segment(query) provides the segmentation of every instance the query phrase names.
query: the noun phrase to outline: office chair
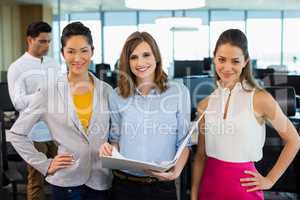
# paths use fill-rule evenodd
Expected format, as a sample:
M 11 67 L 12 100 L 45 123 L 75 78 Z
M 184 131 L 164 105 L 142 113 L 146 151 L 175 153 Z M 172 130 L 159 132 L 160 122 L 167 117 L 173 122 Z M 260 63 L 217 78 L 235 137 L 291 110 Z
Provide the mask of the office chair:
M 1 82 L 0 85 L 0 92 L 1 96 L 0 101 L 0 123 L 1 127 L 0 132 L 1 130 L 0 138 L 1 150 L 0 173 L 1 171 L 0 177 L 1 175 L 0 181 L 1 179 L 0 185 L 2 191 L 2 187 L 11 182 L 12 186 L 13 200 L 17 200 L 17 184 L 22 183 L 24 183 L 24 179 L 22 175 L 15 169 L 11 169 L 8 164 L 8 160 L 15 161 L 22 161 L 21 157 L 16 153 L 10 143 L 7 143 L 6 138 L 5 130 L 10 128 L 12 124 L 12 122 L 6 121 L 4 112 L 14 112 L 15 110 L 13 105 L 11 102 L 8 91 L 8 86 L 6 82 Z
M 99 79 L 102 80 L 103 78 L 106 74 L 106 73 L 111 71 L 110 65 L 108 64 L 102 63 L 100 64 L 96 64 L 96 74 Z
M 292 87 L 288 87 L 274 86 L 272 87 L 265 87 L 265 90 L 268 91 L 279 104 L 285 115 L 290 116 L 294 116 L 296 113 L 296 96 L 295 89 Z
M 270 74 L 263 79 L 264 85 L 267 86 L 275 86 L 288 87 L 292 87 L 295 89 L 296 95 L 300 96 L 300 76 L 298 75 L 292 75 L 282 72 L 284 73 L 279 73 L 277 72 L 273 74 Z M 300 101 L 299 96 L 296 101 L 297 107 L 298 108 L 300 108 Z
M 0 72 L 1 76 L 0 74 L 1 80 L 0 78 L 1 82 L 7 82 L 7 71 L 3 71 L 3 70 Z
M 96 64 L 96 77 L 103 81 L 107 83 L 114 88 L 117 86 L 117 72 L 113 71 L 112 72 L 109 64 L 101 63 L 103 64 Z

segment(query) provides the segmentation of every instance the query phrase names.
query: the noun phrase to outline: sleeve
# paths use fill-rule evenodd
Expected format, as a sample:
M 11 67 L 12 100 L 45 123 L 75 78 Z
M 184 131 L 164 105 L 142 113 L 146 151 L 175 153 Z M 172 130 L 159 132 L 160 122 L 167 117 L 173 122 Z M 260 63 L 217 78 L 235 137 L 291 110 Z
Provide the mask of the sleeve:
M 24 76 L 21 76 L 22 72 L 19 72 L 16 68 L 15 64 L 13 64 L 9 67 L 7 77 L 9 93 L 11 100 L 14 106 L 17 111 L 22 111 L 28 106 L 28 102 L 33 98 L 33 95 L 26 95 L 26 90 L 24 82 Z
M 176 149 L 178 149 L 181 144 L 184 140 L 188 133 L 189 128 L 191 120 L 191 102 L 189 90 L 183 85 L 180 87 L 179 88 L 179 94 L 178 109 L 176 119 L 177 117 L 177 136 Z M 187 144 L 187 146 L 191 146 L 192 145 L 191 140 L 191 138 Z
M 109 141 L 112 142 L 119 142 L 120 137 L 121 125 L 121 116 L 118 104 L 119 104 L 118 101 L 119 98 L 117 93 L 114 89 L 109 96 L 109 101 L 110 119 L 111 121 L 109 135 Z
M 10 141 L 13 146 L 22 158 L 29 164 L 39 171 L 44 175 L 46 175 L 50 164 L 51 160 L 46 157 L 46 155 L 40 152 L 35 149 L 33 144 L 28 137 L 28 135 L 33 127 L 38 121 L 42 120 L 44 115 L 46 111 L 47 106 L 45 104 L 46 101 L 44 92 L 40 91 L 33 94 L 34 100 L 30 102 L 27 108 L 22 112 L 17 120 L 9 131 L 8 130 L 7 140 Z

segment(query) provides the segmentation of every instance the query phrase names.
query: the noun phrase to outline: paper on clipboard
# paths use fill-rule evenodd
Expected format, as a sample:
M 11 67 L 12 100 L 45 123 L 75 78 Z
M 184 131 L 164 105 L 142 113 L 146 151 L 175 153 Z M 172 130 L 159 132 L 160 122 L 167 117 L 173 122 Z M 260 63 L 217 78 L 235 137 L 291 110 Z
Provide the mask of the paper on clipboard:
M 120 154 L 115 148 L 113 148 L 112 155 L 113 156 L 101 156 L 102 166 L 102 167 L 107 168 L 113 169 L 130 170 L 134 171 L 149 170 L 164 172 L 170 170 L 176 163 L 182 153 L 195 129 L 196 129 L 199 122 L 203 117 L 204 115 L 204 111 L 201 116 L 199 118 L 191 127 L 187 135 L 184 140 L 179 147 L 175 155 L 173 160 L 169 161 L 165 161 L 161 163 L 155 163 L 140 161 L 132 159 L 129 159 Z

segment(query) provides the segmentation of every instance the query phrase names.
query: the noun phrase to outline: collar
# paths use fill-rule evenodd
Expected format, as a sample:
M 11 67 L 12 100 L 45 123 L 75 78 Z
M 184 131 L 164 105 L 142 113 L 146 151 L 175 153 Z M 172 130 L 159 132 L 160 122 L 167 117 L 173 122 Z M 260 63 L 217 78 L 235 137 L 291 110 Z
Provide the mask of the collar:
M 217 81 L 217 85 L 218 87 L 217 89 L 221 91 L 224 94 L 236 93 L 244 90 L 243 87 L 247 89 L 251 89 L 252 88 L 248 85 L 246 80 L 241 81 L 243 82 L 237 82 L 234 86 L 230 92 L 230 89 L 223 86 L 220 82 L 221 81 Z
M 160 94 L 158 89 L 156 88 L 151 89 L 147 95 L 143 95 L 141 91 L 137 88 L 136 87 L 134 91 L 135 95 L 145 96 L 143 97 L 147 96 L 152 95 L 159 95 Z
M 35 57 L 29 53 L 27 52 L 25 52 L 24 56 L 27 58 L 34 60 L 41 63 L 44 61 L 44 57 L 40 58 Z

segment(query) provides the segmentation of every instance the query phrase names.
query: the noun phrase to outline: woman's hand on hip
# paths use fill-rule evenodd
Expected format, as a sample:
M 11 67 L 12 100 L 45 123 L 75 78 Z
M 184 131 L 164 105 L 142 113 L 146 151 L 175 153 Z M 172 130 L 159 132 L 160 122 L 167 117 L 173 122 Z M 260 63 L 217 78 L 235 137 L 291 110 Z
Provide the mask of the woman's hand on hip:
M 55 173 L 58 170 L 64 168 L 66 168 L 74 164 L 74 160 L 73 155 L 69 154 L 61 154 L 56 156 L 55 156 L 53 160 L 52 160 L 48 169 L 47 174 L 51 175 Z
M 260 173 L 247 170 L 243 173 L 250 175 L 252 177 L 242 178 L 240 179 L 241 185 L 244 187 L 248 187 L 247 190 L 247 192 L 250 192 L 262 190 L 267 190 L 271 188 L 274 184 L 274 182 L 267 177 L 262 176 Z

